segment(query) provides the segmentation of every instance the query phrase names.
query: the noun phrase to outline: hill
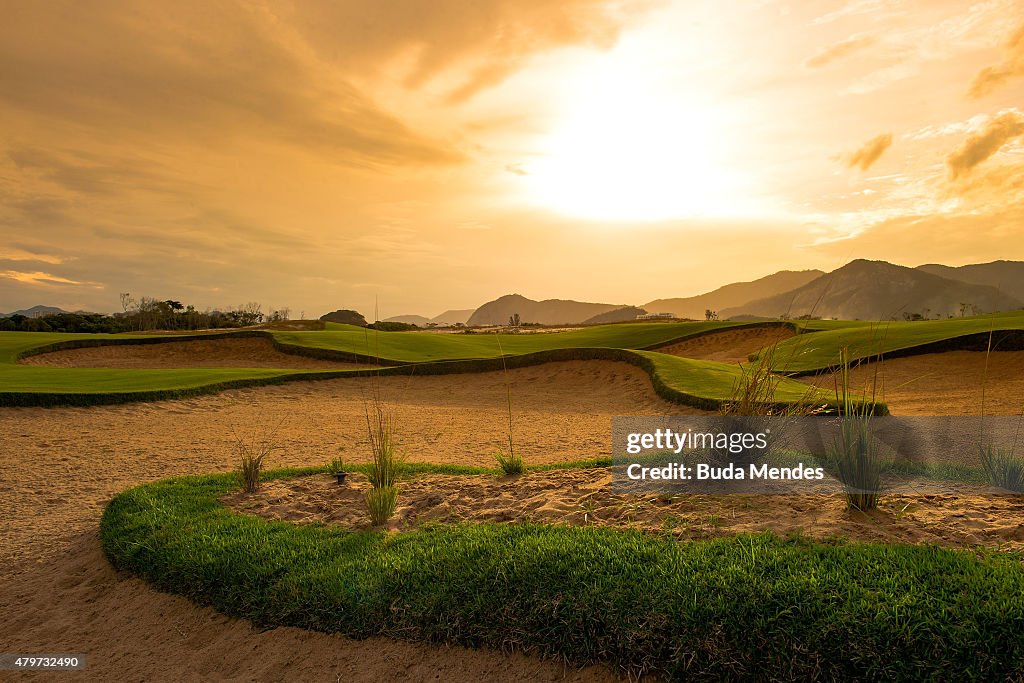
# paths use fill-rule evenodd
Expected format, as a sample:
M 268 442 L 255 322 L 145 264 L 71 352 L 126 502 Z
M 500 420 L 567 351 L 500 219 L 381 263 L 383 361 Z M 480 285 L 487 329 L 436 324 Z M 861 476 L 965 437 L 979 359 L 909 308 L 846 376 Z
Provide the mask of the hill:
M 440 325 L 454 325 L 458 323 L 466 323 L 474 312 L 474 309 L 452 309 L 444 312 L 431 319 L 430 322 Z
M 635 321 L 638 315 L 642 315 L 648 312 L 644 309 L 633 306 L 625 306 L 595 316 L 584 321 L 583 324 L 590 325 L 604 324 L 631 321 Z
M 823 270 L 806 270 L 804 271 L 781 271 L 753 281 L 729 284 L 707 293 L 691 297 L 681 298 L 657 299 L 642 306 L 652 313 L 669 312 L 681 318 L 704 319 L 707 308 L 716 311 L 741 306 L 754 300 L 791 291 L 808 283 L 823 275 Z
M 899 266 L 882 261 L 869 261 L 861 258 L 791 291 L 720 311 L 721 318 L 745 315 L 770 317 L 812 315 L 845 319 L 879 320 L 902 319 L 904 313 L 919 313 L 929 317 L 959 316 L 965 314 L 1015 310 L 1024 307 L 1020 300 L 1009 296 L 990 286 L 973 284 L 949 279 L 918 269 Z M 967 305 L 966 310 L 961 310 L 963 304 Z
M 30 308 L 17 310 L 10 313 L 0 313 L 0 318 L 11 317 L 15 315 L 23 315 L 31 318 L 54 314 L 71 313 L 60 308 L 41 305 L 37 305 Z
M 537 323 L 549 325 L 572 324 L 579 324 L 596 316 L 623 307 L 618 305 L 582 302 L 554 299 L 535 301 L 517 294 L 503 296 L 479 307 L 469 318 L 467 325 L 503 325 L 508 323 L 510 316 L 518 313 L 523 323 Z
M 408 314 L 410 315 L 402 315 L 390 317 L 383 320 L 383 322 L 396 322 L 420 326 L 423 327 L 432 320 L 421 315 Z
M 938 264 L 928 264 L 917 267 L 918 269 L 942 277 L 977 285 L 985 285 L 994 287 L 1009 296 L 1024 301 L 1024 262 L 1000 260 L 989 263 L 977 264 L 954 267 Z

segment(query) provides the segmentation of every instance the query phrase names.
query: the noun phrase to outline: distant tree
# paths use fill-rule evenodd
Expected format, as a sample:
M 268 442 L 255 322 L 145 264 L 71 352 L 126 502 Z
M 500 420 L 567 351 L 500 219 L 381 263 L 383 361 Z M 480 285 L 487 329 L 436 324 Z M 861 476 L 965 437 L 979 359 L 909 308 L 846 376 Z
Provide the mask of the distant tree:
M 366 318 L 356 311 L 348 309 L 340 309 L 324 315 L 320 317 L 321 321 L 363 326 L 367 325 Z
M 706 309 L 705 314 L 705 320 L 708 321 L 718 320 L 719 316 L 718 316 L 717 312 L 710 309 Z
M 514 313 L 509 319 L 509 325 L 514 328 L 518 328 L 521 323 L 520 313 Z

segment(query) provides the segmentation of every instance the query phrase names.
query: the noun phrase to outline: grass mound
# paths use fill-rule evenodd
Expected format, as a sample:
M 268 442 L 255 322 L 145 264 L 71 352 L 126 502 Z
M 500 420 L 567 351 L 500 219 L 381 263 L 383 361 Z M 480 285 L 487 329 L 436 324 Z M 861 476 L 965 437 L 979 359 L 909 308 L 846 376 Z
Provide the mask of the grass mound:
M 217 501 L 237 484 L 230 474 L 167 480 L 130 489 L 116 497 L 105 511 L 100 532 L 104 551 L 114 566 L 140 575 L 163 588 L 264 626 L 288 625 L 363 637 L 376 635 L 526 650 L 579 663 L 606 661 L 634 673 L 660 672 L 674 679 L 1013 679 L 1024 675 L 1024 570 L 1018 555 L 947 550 L 934 547 L 812 542 L 761 535 L 687 543 L 639 533 L 593 528 L 485 524 L 430 527 L 400 535 L 287 524 L 232 513 Z M 292 476 L 295 471 L 271 473 L 269 477 Z

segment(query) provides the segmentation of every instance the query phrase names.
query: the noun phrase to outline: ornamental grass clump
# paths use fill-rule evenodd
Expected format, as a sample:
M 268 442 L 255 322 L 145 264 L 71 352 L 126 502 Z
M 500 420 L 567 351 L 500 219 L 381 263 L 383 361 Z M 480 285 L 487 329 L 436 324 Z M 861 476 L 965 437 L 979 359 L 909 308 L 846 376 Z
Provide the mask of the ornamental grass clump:
M 835 382 L 836 401 L 841 411 L 839 436 L 828 449 L 828 460 L 836 472 L 838 478 L 844 485 L 848 508 L 863 511 L 876 510 L 882 487 L 881 482 L 882 463 L 872 429 L 872 420 L 876 403 L 874 391 L 869 395 L 866 387 L 858 398 L 851 389 L 851 363 L 848 349 L 844 348 L 840 354 L 840 363 Z

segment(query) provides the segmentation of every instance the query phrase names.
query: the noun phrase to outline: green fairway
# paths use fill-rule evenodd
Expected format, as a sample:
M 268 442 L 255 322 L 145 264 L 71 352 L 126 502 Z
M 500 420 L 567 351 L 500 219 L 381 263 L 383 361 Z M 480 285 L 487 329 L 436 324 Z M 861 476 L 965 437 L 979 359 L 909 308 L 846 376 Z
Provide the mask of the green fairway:
M 563 360 L 618 360 L 641 366 L 651 375 L 656 391 L 670 400 L 708 409 L 729 398 L 741 371 L 737 365 L 681 358 L 646 349 L 704 333 L 758 323 L 692 321 L 673 323 L 632 323 L 600 326 L 570 331 L 523 334 L 378 332 L 348 325 L 329 324 L 324 331 L 263 331 L 221 332 L 216 335 L 269 336 L 282 350 L 337 359 L 357 356 L 395 366 L 377 370 L 381 374 L 409 373 L 428 374 L 501 370 L 503 353 L 509 367 Z M 259 368 L 124 369 L 43 367 L 17 364 L 20 355 L 54 345 L 120 343 L 133 340 L 151 343 L 153 339 L 178 341 L 199 336 L 73 334 L 0 332 L 0 405 L 42 405 L 103 403 L 180 397 L 248 385 L 365 374 L 369 369 L 308 370 Z M 809 373 L 836 365 L 842 347 L 849 347 L 853 359 L 896 353 L 966 337 L 976 347 L 989 332 L 1024 330 L 1024 312 L 937 321 L 872 323 L 860 321 L 797 321 L 790 324 L 804 332 L 778 344 L 775 360 L 780 372 Z M 786 379 L 779 386 L 776 398 L 781 402 L 797 401 L 808 390 L 804 385 Z
M 342 357 L 346 355 L 376 356 L 402 365 L 378 370 L 380 374 L 410 373 L 425 374 L 501 370 L 501 351 L 510 367 L 560 360 L 606 359 L 629 362 L 648 370 L 659 394 L 667 399 L 709 409 L 728 397 L 741 371 L 736 365 L 686 359 L 648 351 L 633 351 L 718 329 L 734 327 L 740 323 L 686 322 L 609 325 L 568 332 L 529 334 L 437 334 L 400 332 L 376 332 L 345 325 L 330 325 L 328 330 L 312 332 L 263 332 L 254 334 L 271 335 L 277 344 L 300 347 L 303 353 Z M 299 370 L 256 368 L 133 369 L 67 368 L 21 365 L 16 362 L 21 354 L 53 345 L 119 343 L 134 339 L 149 342 L 157 335 L 107 335 L 0 332 L 0 405 L 47 405 L 105 403 L 181 397 L 233 387 L 293 380 L 364 375 L 368 370 Z M 779 401 L 793 401 L 807 392 L 805 386 L 788 380 L 780 384 Z M 177 341 L 187 338 L 161 336 L 160 340 Z
M 786 540 L 765 533 L 679 543 L 674 537 L 607 528 L 525 524 L 438 524 L 398 534 L 268 520 L 227 510 L 218 498 L 238 488 L 236 476 L 228 474 L 167 480 L 137 487 L 116 496 L 103 513 L 100 536 L 104 553 L 116 568 L 137 574 L 161 588 L 265 627 L 289 626 L 340 633 L 359 638 L 375 636 L 528 650 L 577 664 L 607 662 L 636 674 L 653 673 L 675 680 L 1018 680 L 1023 671 L 1024 575 L 1019 554 L 916 545 Z M 270 472 L 268 478 L 291 477 L 310 471 Z
M 780 343 L 777 348 L 775 359 L 781 372 L 808 373 L 838 365 L 841 348 L 848 347 L 852 360 L 874 357 L 880 354 L 904 353 L 908 350 L 973 335 L 973 348 L 984 349 L 989 331 L 993 332 L 993 341 L 998 342 L 1002 336 L 999 332 L 1024 330 L 1024 311 L 930 321 L 902 322 L 881 322 L 849 324 L 836 328 L 821 324 L 837 321 L 809 321 L 806 329 L 821 329 L 812 333 L 799 335 Z M 1004 349 L 1009 347 L 1004 340 Z
M 377 332 L 353 326 L 329 323 L 326 331 L 300 332 L 274 332 L 275 338 L 284 343 L 299 346 L 333 350 L 396 361 L 415 362 L 442 360 L 498 358 L 501 354 L 516 355 L 558 349 L 589 348 L 643 349 L 714 330 L 735 327 L 750 323 L 717 322 L 642 323 L 631 323 L 599 326 L 564 332 L 513 334 L 463 334 L 388 332 Z

